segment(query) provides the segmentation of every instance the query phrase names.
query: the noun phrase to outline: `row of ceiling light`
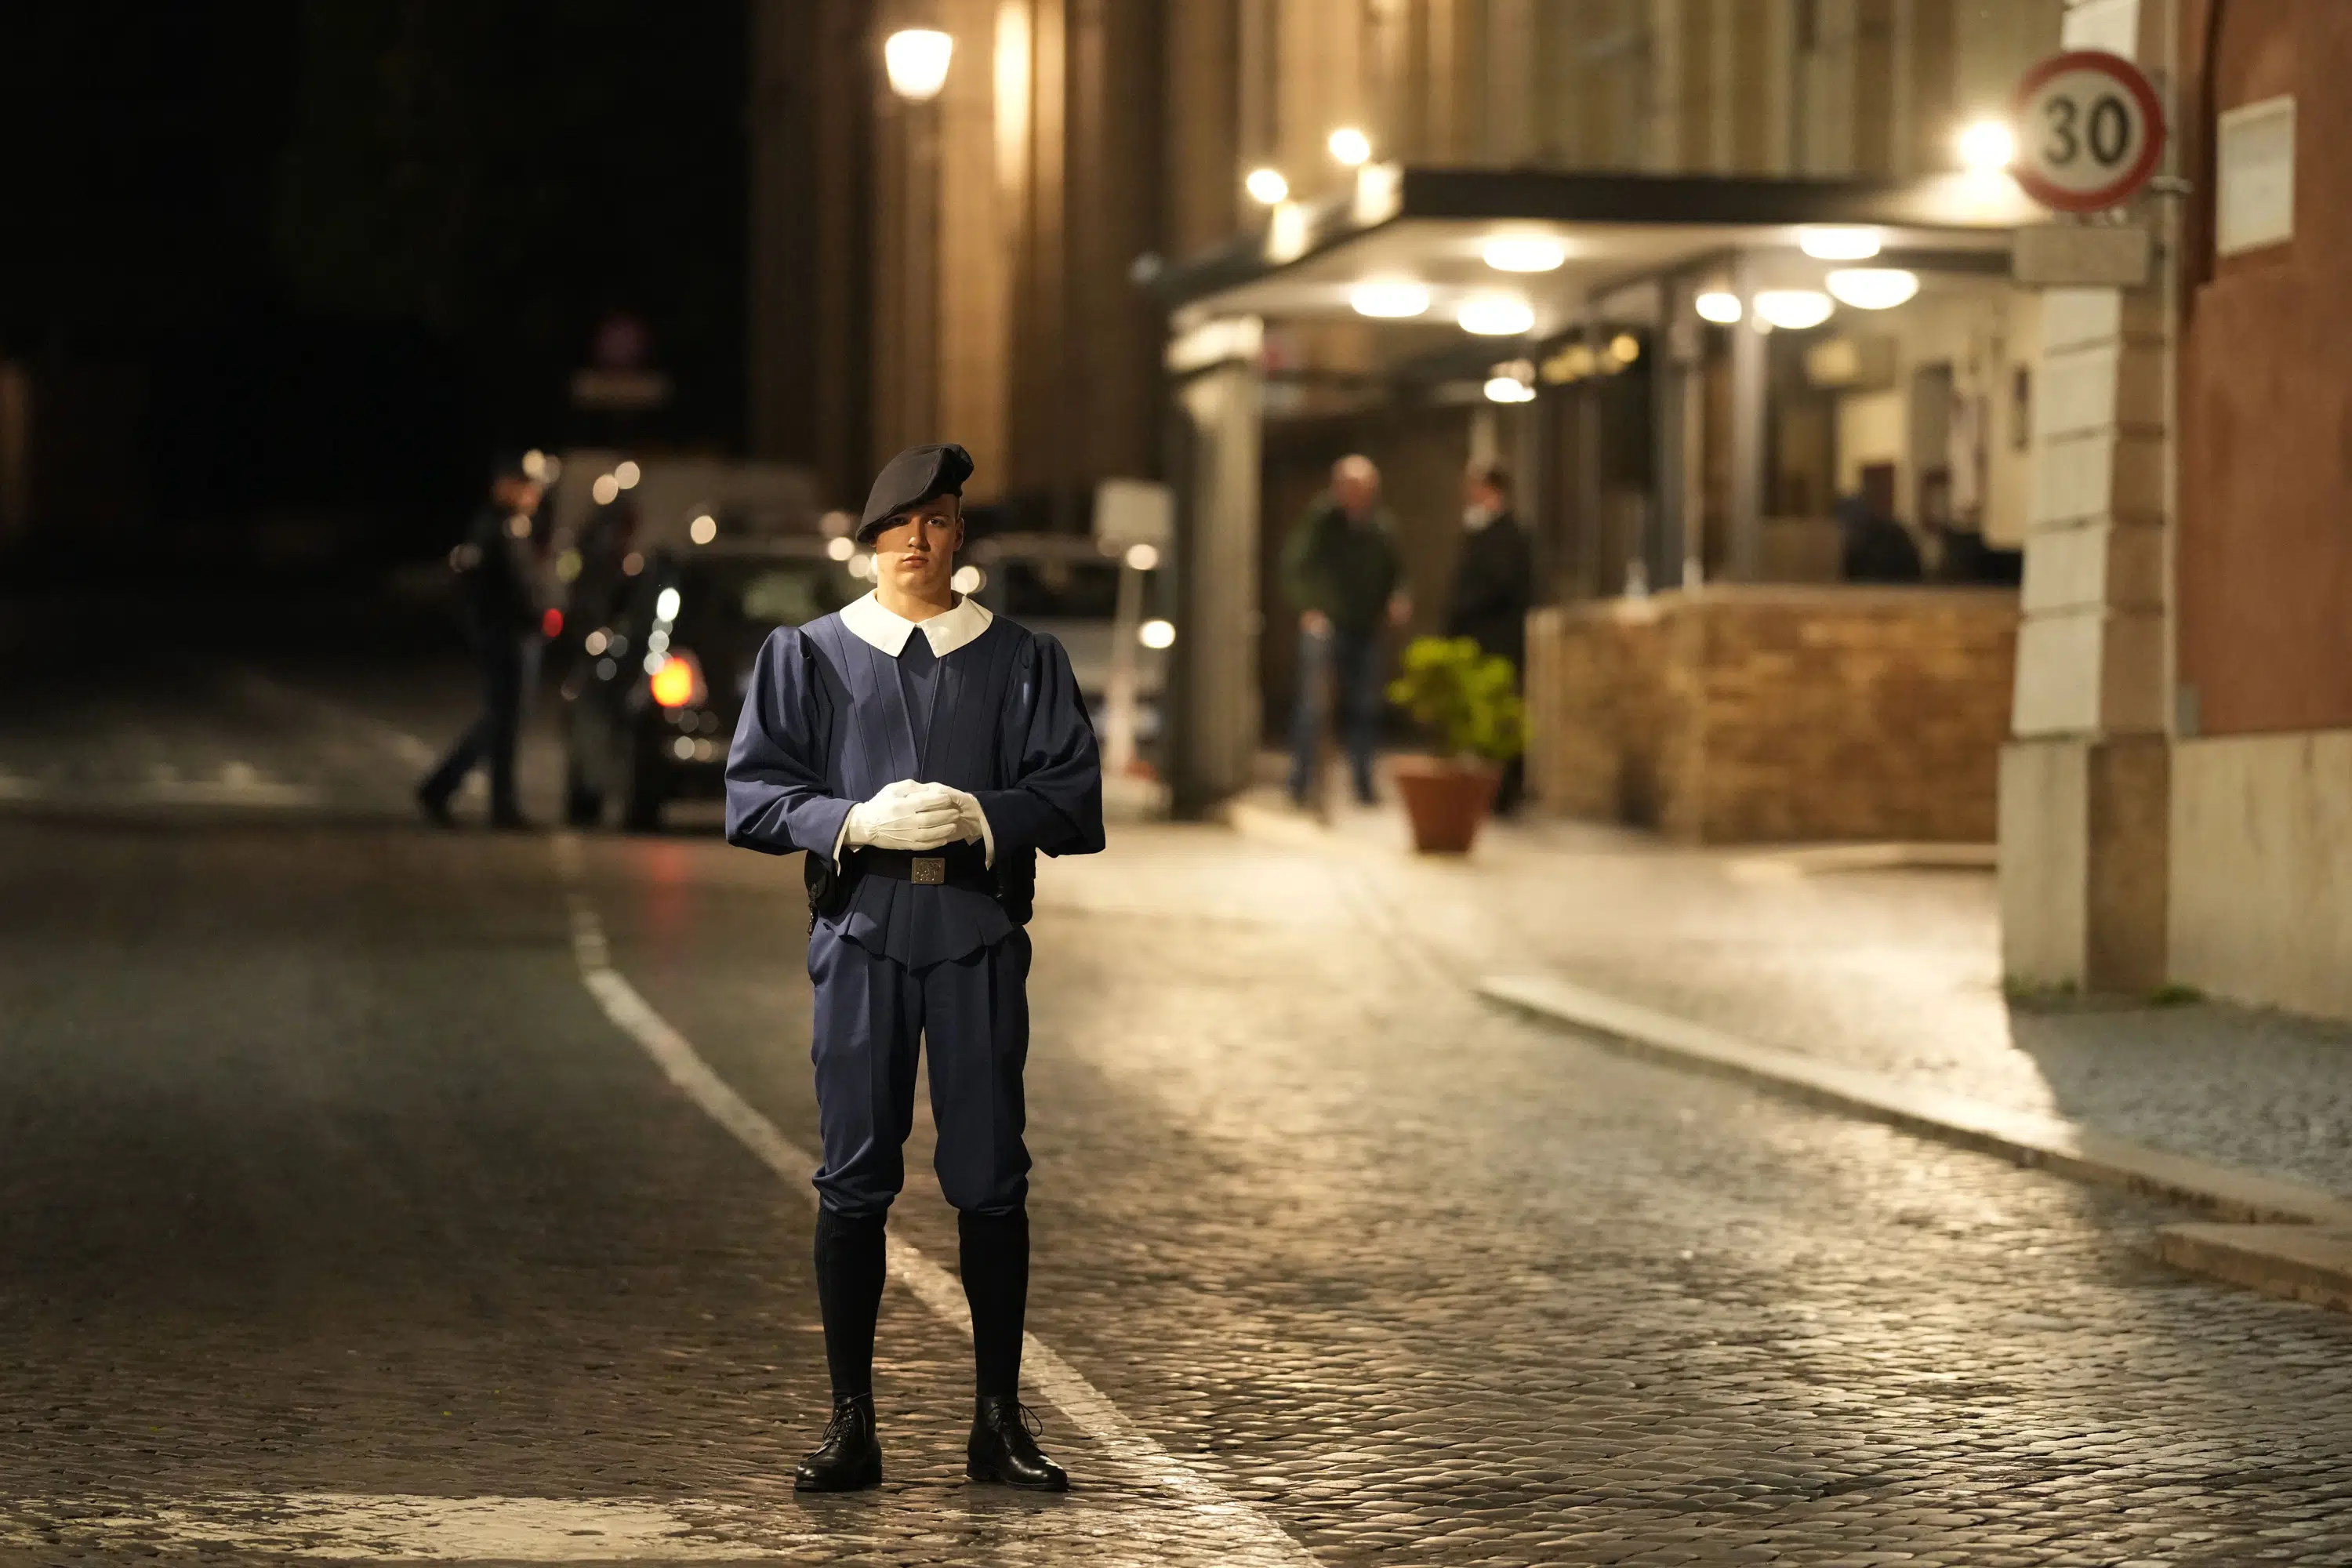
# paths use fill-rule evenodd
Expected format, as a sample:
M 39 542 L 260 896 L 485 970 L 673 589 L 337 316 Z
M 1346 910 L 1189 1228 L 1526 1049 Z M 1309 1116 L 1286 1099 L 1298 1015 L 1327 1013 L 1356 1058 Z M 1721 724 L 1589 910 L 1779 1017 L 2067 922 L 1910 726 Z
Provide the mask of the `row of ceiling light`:
M 1921 284 L 1916 273 L 1900 268 L 1845 266 L 1826 272 L 1824 289 L 1786 288 L 1758 290 L 1748 301 L 1728 289 L 1710 289 L 1696 296 L 1696 310 L 1705 321 L 1733 325 L 1746 317 L 1751 308 L 1759 325 L 1800 331 L 1823 323 L 1840 303 L 1867 311 L 1892 309 L 1916 297 Z M 1412 279 L 1375 279 L 1358 283 L 1349 291 L 1349 305 L 1359 315 L 1380 320 L 1411 320 L 1426 314 L 1433 301 L 1431 288 Z M 1524 298 L 1506 293 L 1475 293 L 1458 302 L 1454 320 L 1466 331 L 1482 336 L 1524 336 L 1535 327 L 1534 307 Z M 1822 261 L 1863 261 L 1877 256 L 1884 241 L 1874 228 L 1821 226 L 1801 230 L 1798 244 L 1808 257 Z M 1555 241 L 1538 237 L 1507 237 L 1489 241 L 1484 252 L 1486 264 L 1496 270 L 1528 273 L 1553 270 L 1565 262 L 1565 249 Z

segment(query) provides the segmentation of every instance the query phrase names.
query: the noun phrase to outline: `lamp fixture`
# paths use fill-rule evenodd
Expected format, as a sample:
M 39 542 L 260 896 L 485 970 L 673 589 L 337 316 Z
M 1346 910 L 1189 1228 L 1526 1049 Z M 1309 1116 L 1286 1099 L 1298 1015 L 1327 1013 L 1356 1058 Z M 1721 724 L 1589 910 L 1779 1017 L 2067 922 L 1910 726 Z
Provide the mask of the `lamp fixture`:
M 1986 120 L 1971 123 L 1960 132 L 1957 139 L 1958 151 L 1964 166 L 1979 173 L 1993 172 L 2009 167 L 2016 156 L 2016 137 L 2011 126 L 1997 120 Z
M 1705 321 L 1720 325 L 1737 324 L 1742 318 L 1745 310 L 1739 298 L 1736 293 L 1717 289 L 1701 292 L 1695 300 L 1696 312 Z
M 1567 255 L 1565 247 L 1557 241 L 1541 236 L 1522 236 L 1495 238 L 1484 246 L 1483 258 L 1486 265 L 1495 270 L 1517 273 L 1538 273 L 1555 270 L 1563 265 Z
M 1832 268 L 1824 279 L 1829 292 L 1840 302 L 1860 310 L 1875 310 L 1891 309 L 1908 301 L 1919 292 L 1920 279 L 1916 273 L 1900 268 Z
M 1279 171 L 1269 166 L 1261 166 L 1251 171 L 1244 179 L 1244 186 L 1251 198 L 1264 205 L 1273 206 L 1286 200 L 1290 193 L 1287 180 Z
M 1807 257 L 1819 260 L 1845 261 L 1867 259 L 1879 254 L 1883 242 L 1881 233 L 1874 228 L 1855 226 L 1810 226 L 1799 231 L 1799 247 Z
M 1341 164 L 1351 168 L 1360 166 L 1370 160 L 1372 149 L 1369 137 L 1361 131 L 1353 127 L 1342 127 L 1332 131 L 1326 143 L 1333 158 Z
M 1801 331 L 1819 326 L 1833 313 L 1834 306 L 1830 295 L 1812 289 L 1779 289 L 1760 291 L 1754 298 L 1753 304 L 1758 316 L 1775 329 Z
M 889 35 L 884 45 L 886 70 L 892 91 L 909 102 L 925 102 L 936 97 L 944 87 L 953 50 L 953 38 L 946 32 L 927 28 L 906 28 Z
M 1516 376 L 1494 376 L 1485 383 L 1484 395 L 1490 401 L 1499 404 L 1517 404 L 1533 401 L 1537 395 L 1536 388 Z
M 1475 296 L 1464 301 L 1457 310 L 1456 320 L 1464 330 L 1474 334 L 1488 336 L 1517 336 L 1526 334 L 1534 325 L 1534 312 L 1526 300 L 1511 295 Z
M 1402 319 L 1422 316 L 1431 305 L 1429 290 L 1419 283 L 1402 280 L 1369 282 L 1358 285 L 1350 293 L 1349 303 L 1357 314 L 1377 319 Z

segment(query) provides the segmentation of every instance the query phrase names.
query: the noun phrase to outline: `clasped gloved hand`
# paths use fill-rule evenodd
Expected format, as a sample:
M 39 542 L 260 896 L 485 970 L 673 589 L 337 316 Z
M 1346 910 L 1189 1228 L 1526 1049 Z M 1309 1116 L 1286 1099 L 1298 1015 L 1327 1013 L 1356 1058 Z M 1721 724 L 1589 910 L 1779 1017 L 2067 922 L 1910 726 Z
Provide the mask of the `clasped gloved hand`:
M 847 847 L 869 846 L 887 849 L 920 851 L 935 849 L 957 841 L 982 837 L 978 803 L 971 795 L 942 784 L 901 780 L 886 787 L 871 799 L 852 807 L 845 823 L 845 842 Z

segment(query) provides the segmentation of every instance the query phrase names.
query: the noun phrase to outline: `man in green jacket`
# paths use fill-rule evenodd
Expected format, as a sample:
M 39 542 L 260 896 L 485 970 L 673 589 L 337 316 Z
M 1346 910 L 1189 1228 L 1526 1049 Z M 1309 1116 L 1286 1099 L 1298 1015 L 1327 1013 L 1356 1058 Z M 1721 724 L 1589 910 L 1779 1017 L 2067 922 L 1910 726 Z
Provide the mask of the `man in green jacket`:
M 1300 640 L 1289 791 L 1294 803 L 1306 806 L 1316 782 L 1316 755 L 1324 722 L 1323 693 L 1327 684 L 1346 716 L 1346 740 L 1356 797 L 1363 805 L 1375 802 L 1371 764 L 1382 710 L 1384 683 L 1382 624 L 1401 626 L 1411 616 L 1411 602 L 1402 586 L 1402 569 L 1391 521 L 1379 503 L 1381 475 L 1369 458 L 1352 454 L 1334 465 L 1330 489 L 1313 503 L 1286 541 L 1283 562 L 1285 589 L 1299 615 Z

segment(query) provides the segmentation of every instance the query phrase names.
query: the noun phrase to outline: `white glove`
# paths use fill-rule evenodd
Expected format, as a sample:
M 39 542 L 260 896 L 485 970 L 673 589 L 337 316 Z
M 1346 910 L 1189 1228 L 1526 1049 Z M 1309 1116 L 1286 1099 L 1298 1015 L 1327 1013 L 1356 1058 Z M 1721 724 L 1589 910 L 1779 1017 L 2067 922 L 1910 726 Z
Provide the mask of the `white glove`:
M 966 842 L 981 842 L 985 847 L 985 864 L 993 867 L 993 834 L 979 800 L 971 793 L 950 788 L 947 791 L 958 807 L 960 837 Z
M 869 846 L 887 849 L 921 851 L 936 849 L 965 837 L 962 810 L 955 792 L 942 785 L 902 780 L 887 786 L 870 800 L 853 805 L 845 822 L 843 838 L 845 847 Z

